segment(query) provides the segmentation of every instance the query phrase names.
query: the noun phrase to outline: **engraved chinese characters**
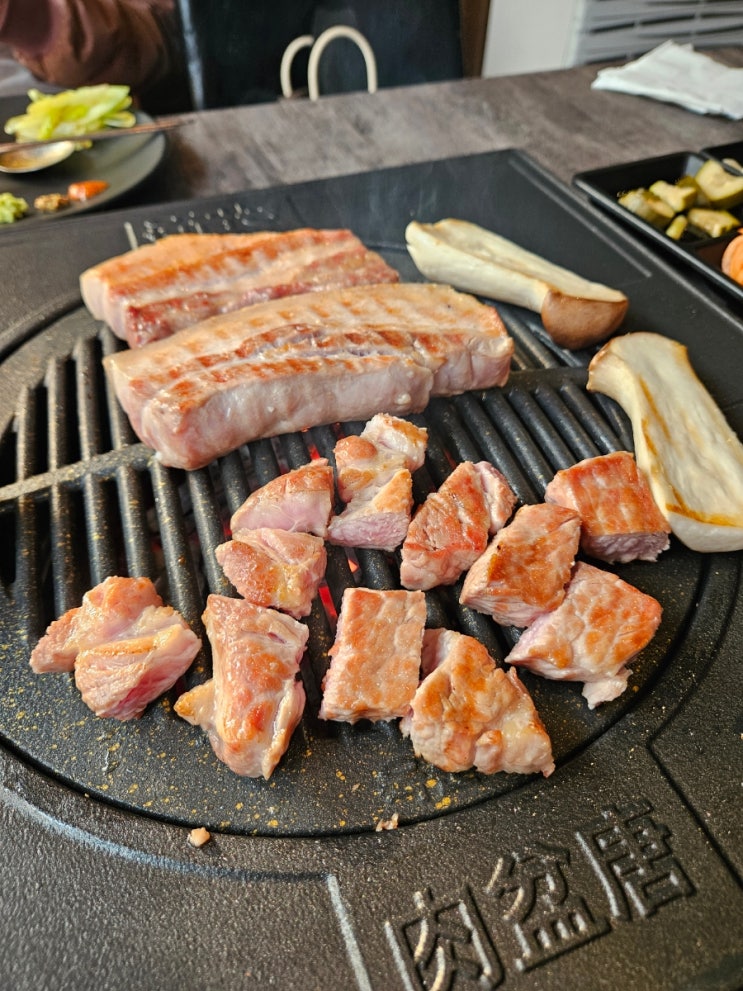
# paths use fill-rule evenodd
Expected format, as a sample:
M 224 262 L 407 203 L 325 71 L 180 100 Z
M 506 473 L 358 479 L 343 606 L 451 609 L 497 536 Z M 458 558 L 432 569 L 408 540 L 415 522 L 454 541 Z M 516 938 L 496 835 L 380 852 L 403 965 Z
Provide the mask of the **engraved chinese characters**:
M 670 829 L 656 819 L 651 803 L 643 798 L 608 808 L 575 830 L 573 848 L 535 841 L 498 857 L 488 881 L 482 885 L 466 884 L 455 893 L 441 894 L 428 888 L 413 893 L 415 911 L 396 924 L 387 923 L 387 935 L 396 961 L 409 987 L 447 991 L 491 991 L 506 982 L 509 972 L 526 973 L 611 932 L 616 926 L 647 918 L 674 900 L 692 895 L 695 888 L 672 851 Z M 580 860 L 597 883 L 576 880 Z

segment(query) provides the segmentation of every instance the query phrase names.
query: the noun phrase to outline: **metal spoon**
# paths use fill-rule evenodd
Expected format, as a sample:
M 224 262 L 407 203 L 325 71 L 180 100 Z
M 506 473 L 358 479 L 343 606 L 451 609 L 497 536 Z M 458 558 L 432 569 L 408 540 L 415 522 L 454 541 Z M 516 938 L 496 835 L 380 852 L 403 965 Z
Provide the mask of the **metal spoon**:
M 186 115 L 156 120 L 121 129 L 109 128 L 81 135 L 73 140 L 57 140 L 51 139 L 17 143 L 9 142 L 0 145 L 0 172 L 13 173 L 27 173 L 41 170 L 61 162 L 87 143 L 161 132 L 193 122 L 194 115 Z
M 72 141 L 65 140 L 35 147 L 13 149 L 13 150 L 0 154 L 0 172 L 18 174 L 34 172 L 54 165 L 66 159 L 76 150 L 77 144 Z

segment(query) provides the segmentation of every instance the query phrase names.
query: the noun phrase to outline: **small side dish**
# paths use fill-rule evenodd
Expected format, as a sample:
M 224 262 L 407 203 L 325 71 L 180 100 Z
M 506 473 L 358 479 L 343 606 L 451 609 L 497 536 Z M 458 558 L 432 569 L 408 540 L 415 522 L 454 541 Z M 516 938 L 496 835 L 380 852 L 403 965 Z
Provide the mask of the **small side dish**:
M 0 224 L 12 223 L 24 216 L 28 213 L 28 203 L 24 198 L 15 196 L 9 192 L 2 192 L 0 195 Z
M 620 194 L 617 200 L 622 206 L 674 240 L 678 240 L 687 232 L 700 238 L 714 238 L 727 234 L 739 226 L 741 220 L 729 211 L 743 204 L 743 176 L 730 173 L 722 163 L 708 158 L 694 174 L 684 174 L 675 183 L 659 179 L 649 185 L 630 189 Z

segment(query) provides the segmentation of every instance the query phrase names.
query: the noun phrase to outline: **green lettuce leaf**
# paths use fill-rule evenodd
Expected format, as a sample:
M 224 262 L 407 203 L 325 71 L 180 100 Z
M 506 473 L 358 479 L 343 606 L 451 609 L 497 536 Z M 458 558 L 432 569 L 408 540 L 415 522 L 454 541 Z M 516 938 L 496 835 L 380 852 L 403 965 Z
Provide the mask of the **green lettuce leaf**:
M 132 102 L 128 86 L 100 84 L 48 95 L 32 89 L 28 94 L 30 102 L 24 114 L 10 118 L 5 125 L 6 133 L 15 135 L 17 140 L 26 141 L 53 138 L 73 138 L 107 127 L 129 127 L 135 123 L 135 114 L 128 110 Z

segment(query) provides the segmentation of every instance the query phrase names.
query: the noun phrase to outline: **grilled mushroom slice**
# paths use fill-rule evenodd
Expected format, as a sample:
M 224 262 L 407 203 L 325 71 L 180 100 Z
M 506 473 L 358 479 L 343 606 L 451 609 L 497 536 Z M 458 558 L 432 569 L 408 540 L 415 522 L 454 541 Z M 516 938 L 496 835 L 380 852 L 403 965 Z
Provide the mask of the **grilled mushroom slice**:
M 412 221 L 406 228 L 407 246 L 411 257 L 422 274 L 433 281 L 446 282 L 457 288 L 496 300 L 522 306 L 540 314 L 546 331 L 558 345 L 571 349 L 584 348 L 604 341 L 621 324 L 628 306 L 628 299 L 621 291 L 588 280 L 520 247 L 514 243 L 473 223 L 455 219 L 445 219 L 433 224 Z
M 589 365 L 588 390 L 606 394 L 620 404 L 631 420 L 637 464 L 646 476 L 656 502 L 677 537 L 692 550 L 706 552 L 743 549 L 743 446 L 720 409 L 695 373 L 684 345 L 654 333 L 638 332 L 615 337 L 596 354 Z

